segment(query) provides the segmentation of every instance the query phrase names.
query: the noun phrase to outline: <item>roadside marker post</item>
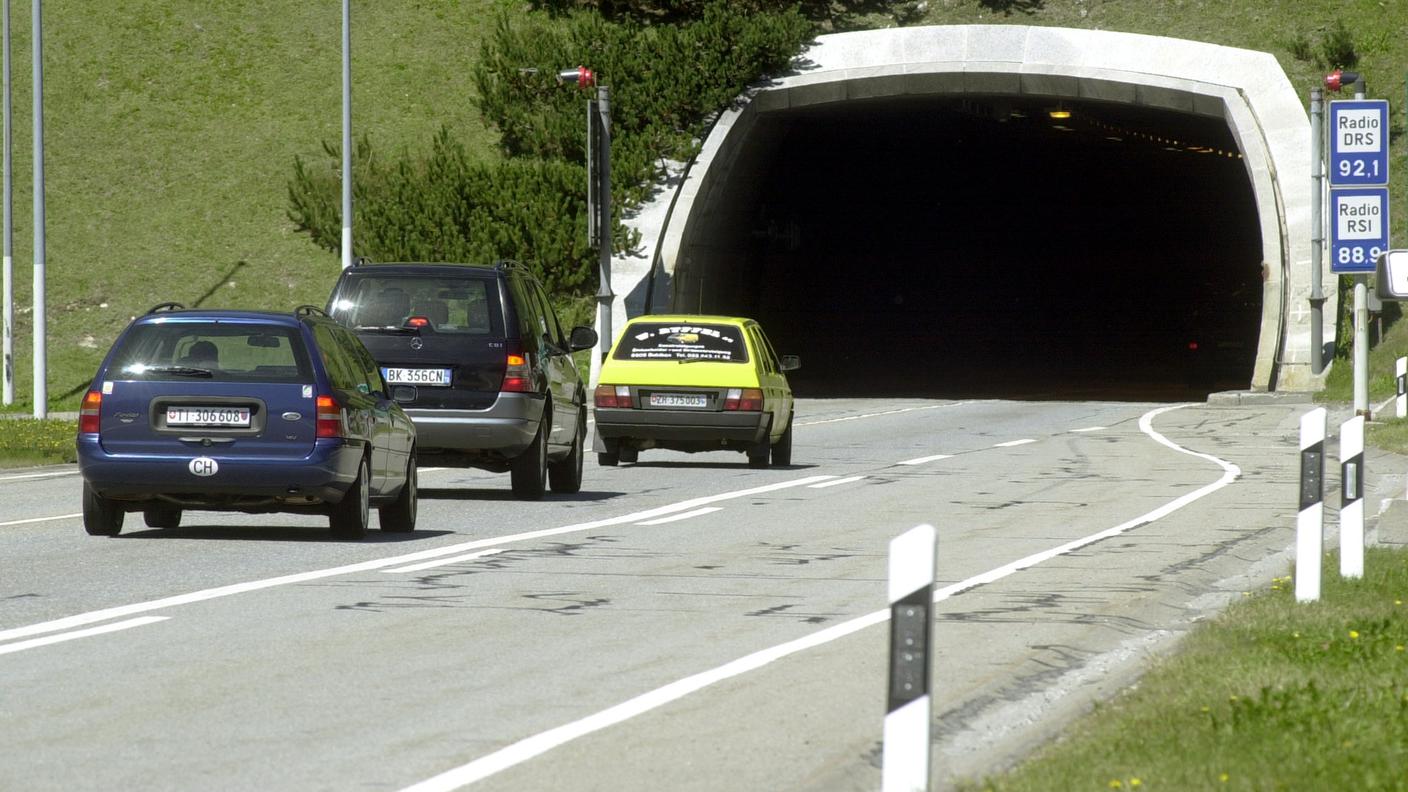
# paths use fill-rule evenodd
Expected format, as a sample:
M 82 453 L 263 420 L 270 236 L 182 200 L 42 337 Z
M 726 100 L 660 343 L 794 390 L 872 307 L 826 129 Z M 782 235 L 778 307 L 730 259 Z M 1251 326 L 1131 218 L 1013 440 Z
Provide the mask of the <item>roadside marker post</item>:
M 1399 357 L 1396 361 L 1396 383 L 1397 387 L 1396 404 L 1396 411 L 1397 417 L 1402 418 L 1408 415 L 1408 357 Z
M 1295 597 L 1298 602 L 1316 601 L 1320 598 L 1323 537 L 1324 441 L 1326 436 L 1327 412 L 1322 406 L 1302 415 L 1300 423 L 1300 486 L 1296 541 L 1295 574 Z
M 1341 493 L 1342 501 L 1340 512 L 1340 573 L 1343 578 L 1363 578 L 1364 564 L 1364 505 L 1363 500 L 1365 419 L 1361 414 L 1342 424 L 1340 430 Z
M 931 761 L 931 667 L 932 653 L 931 626 L 937 538 L 934 526 L 925 524 L 911 529 L 890 541 L 888 591 L 890 604 L 890 648 L 887 708 L 883 729 L 882 792 L 925 792 L 929 789 Z

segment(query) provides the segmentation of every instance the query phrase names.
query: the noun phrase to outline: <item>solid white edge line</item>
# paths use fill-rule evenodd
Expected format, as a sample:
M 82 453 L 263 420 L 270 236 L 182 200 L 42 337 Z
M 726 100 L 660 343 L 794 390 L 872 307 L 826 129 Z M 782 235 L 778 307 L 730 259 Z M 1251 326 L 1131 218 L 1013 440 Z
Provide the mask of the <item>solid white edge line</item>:
M 426 569 L 472 560 L 504 552 L 506 548 L 492 548 L 463 555 L 439 559 L 417 564 L 389 569 L 382 569 L 381 572 L 389 574 L 420 571 Z
M 12 643 L 0 645 L 0 655 L 8 654 L 57 643 L 128 629 L 166 620 L 171 617 L 159 616 L 146 616 L 115 623 Z
M 75 513 L 73 514 L 34 518 L 23 519 L 4 522 L 0 522 L 0 527 L 4 527 L 18 525 L 58 520 L 81 518 L 83 513 Z
M 865 479 L 868 476 L 862 475 L 858 475 L 810 485 L 808 488 L 821 489 L 851 483 Z
M 71 471 L 62 471 L 4 476 L 0 476 L 0 483 L 41 478 L 48 478 L 74 476 L 80 473 L 76 470 Z
M 636 523 L 636 525 L 645 526 L 653 526 L 690 518 L 707 514 L 721 510 L 721 507 L 705 507 L 695 510 L 655 519 Z
M 1099 431 L 1106 429 L 1104 426 L 1091 426 L 1069 430 L 1073 433 L 1081 433 Z
M 102 621 L 259 590 L 383 568 L 452 555 L 502 544 L 512 543 L 630 523 L 700 507 L 711 503 L 800 486 L 836 478 L 832 475 L 815 475 L 781 482 L 695 498 L 634 513 L 556 528 L 540 530 L 478 540 L 396 556 L 329 568 L 228 585 L 132 604 L 107 608 L 6 630 L 0 630 L 0 641 L 69 629 Z
M 716 683 L 762 667 L 782 658 L 838 639 L 888 620 L 889 608 L 869 613 L 792 641 L 755 652 L 710 670 L 678 680 L 581 719 L 525 738 L 458 767 L 404 788 L 400 792 L 449 792 L 476 782 L 547 752 L 575 739 L 625 721 Z M 1225 471 L 1219 479 L 1140 516 L 1116 526 L 1026 557 L 935 591 L 932 602 L 940 602 L 966 590 L 999 580 L 1021 570 L 1157 520 L 1232 483 L 1241 475 L 1240 468 L 1230 462 L 1176 445 L 1152 429 L 1152 419 L 1162 413 L 1188 406 L 1179 404 L 1153 410 L 1140 417 L 1139 427 L 1154 440 L 1178 452 L 1214 462 Z
M 903 465 L 918 465 L 933 461 L 952 458 L 952 454 L 938 454 L 936 455 L 926 456 L 899 462 L 896 464 Z

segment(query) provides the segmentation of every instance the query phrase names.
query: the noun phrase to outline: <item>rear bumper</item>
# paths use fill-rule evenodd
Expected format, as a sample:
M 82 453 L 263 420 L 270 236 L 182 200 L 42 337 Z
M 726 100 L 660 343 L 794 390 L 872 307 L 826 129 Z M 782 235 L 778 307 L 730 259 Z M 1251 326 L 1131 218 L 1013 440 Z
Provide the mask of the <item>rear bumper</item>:
M 500 395 L 493 405 L 483 410 L 405 408 L 417 431 L 417 447 L 421 452 L 433 454 L 439 451 L 464 452 L 493 452 L 509 458 L 519 456 L 535 438 L 543 414 L 545 399 L 538 394 L 518 393 L 505 393 Z
M 337 503 L 354 482 L 364 453 L 362 447 L 337 440 L 318 440 L 310 454 L 301 458 L 254 456 L 223 457 L 213 448 L 170 454 L 112 454 L 102 448 L 96 435 L 78 435 L 78 465 L 85 482 L 102 496 L 132 504 L 151 501 L 174 502 L 213 509 L 226 508 L 237 509 L 264 502 L 285 502 L 293 504 Z M 197 476 L 190 469 L 191 460 L 202 457 L 214 460 L 217 472 L 207 476 Z
M 607 451 L 605 440 L 633 442 L 637 445 L 692 451 L 726 448 L 747 448 L 767 440 L 768 413 L 723 411 L 714 412 L 596 408 L 594 412 L 596 429 L 593 446 L 596 452 Z

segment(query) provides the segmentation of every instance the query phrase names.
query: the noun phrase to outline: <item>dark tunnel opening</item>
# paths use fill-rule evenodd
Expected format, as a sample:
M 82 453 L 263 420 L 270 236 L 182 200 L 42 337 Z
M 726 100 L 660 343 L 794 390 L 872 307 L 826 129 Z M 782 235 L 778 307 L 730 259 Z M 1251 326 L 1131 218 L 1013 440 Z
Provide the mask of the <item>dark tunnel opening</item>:
M 699 309 L 758 318 L 780 353 L 800 354 L 804 367 L 790 377 L 799 396 L 898 396 L 1050 399 L 1181 400 L 1250 386 L 1262 313 L 1262 247 L 1253 190 L 1226 121 L 1129 105 L 1064 102 L 1071 118 L 1051 118 L 1054 101 L 997 96 L 961 99 L 926 97 L 855 102 L 763 115 L 739 158 L 758 166 L 732 170 L 750 177 L 726 188 L 734 228 L 714 232 L 748 236 L 724 241 L 733 263 L 707 276 L 716 279 Z

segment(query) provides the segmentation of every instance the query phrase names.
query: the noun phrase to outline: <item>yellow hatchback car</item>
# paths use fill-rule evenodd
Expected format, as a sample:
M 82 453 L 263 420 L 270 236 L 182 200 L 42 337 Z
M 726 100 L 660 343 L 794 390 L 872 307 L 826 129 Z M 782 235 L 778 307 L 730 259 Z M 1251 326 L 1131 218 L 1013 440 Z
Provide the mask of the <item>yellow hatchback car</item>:
M 737 317 L 672 314 L 639 316 L 628 321 L 601 368 L 594 401 L 595 431 L 593 445 L 602 466 L 636 462 L 639 450 L 656 448 L 687 452 L 731 450 L 746 452 L 750 466 L 791 465 L 794 398 L 785 373 L 800 367 L 797 355 L 777 355 L 756 320 Z

